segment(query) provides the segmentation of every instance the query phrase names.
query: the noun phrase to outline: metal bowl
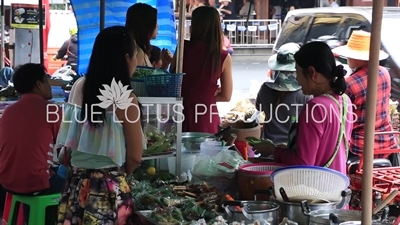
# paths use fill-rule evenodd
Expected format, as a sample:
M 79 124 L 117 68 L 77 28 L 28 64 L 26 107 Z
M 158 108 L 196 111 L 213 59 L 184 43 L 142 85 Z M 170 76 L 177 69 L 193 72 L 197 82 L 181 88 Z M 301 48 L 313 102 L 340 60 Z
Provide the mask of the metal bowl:
M 200 144 L 205 141 L 214 140 L 214 138 L 211 138 L 215 135 L 210 133 L 194 132 L 185 132 L 183 133 L 182 134 L 182 142 L 187 151 L 199 151 L 200 149 Z

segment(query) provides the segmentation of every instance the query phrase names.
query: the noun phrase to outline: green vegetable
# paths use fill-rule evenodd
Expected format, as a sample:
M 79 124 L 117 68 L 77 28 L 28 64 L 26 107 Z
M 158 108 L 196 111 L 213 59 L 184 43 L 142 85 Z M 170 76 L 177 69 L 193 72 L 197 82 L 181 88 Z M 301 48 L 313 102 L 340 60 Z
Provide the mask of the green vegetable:
M 268 139 L 266 140 L 259 139 L 254 137 L 246 137 L 245 139 L 247 140 L 249 145 L 252 146 L 253 146 L 264 143 L 272 143 L 272 141 Z
M 146 135 L 147 137 L 153 144 L 145 150 L 144 149 L 144 154 L 158 154 L 164 152 L 172 147 L 173 141 L 175 137 L 175 133 L 176 132 L 172 131 L 171 132 L 165 135 L 159 134 L 154 134 L 150 132 L 149 131 Z
M 153 75 L 155 68 L 149 67 L 137 67 L 135 70 L 134 75 L 133 73 L 132 78 L 137 79 L 141 78 L 145 76 Z
M 175 209 L 172 210 L 172 214 L 173 218 L 174 218 L 179 221 L 182 222 L 184 221 L 184 219 L 181 211 L 175 208 Z

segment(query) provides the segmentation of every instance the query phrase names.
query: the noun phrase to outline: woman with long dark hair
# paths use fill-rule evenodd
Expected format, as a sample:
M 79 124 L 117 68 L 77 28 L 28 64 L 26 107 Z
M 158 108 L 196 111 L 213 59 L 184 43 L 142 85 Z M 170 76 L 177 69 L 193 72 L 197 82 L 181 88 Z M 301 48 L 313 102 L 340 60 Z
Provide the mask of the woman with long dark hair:
M 273 143 L 267 142 L 254 147 L 262 154 L 269 155 L 274 154 L 274 158 L 276 162 L 288 165 L 308 165 L 326 167 L 336 170 L 346 175 L 346 163 L 349 146 L 349 141 L 353 125 L 353 117 L 352 104 L 350 98 L 344 94 L 346 89 L 346 83 L 344 77 L 346 73 L 342 65 L 337 66 L 335 60 L 334 56 L 329 46 L 322 42 L 310 42 L 301 47 L 300 49 L 294 56 L 296 63 L 297 80 L 302 90 L 305 95 L 313 95 L 314 97 L 305 104 L 300 113 L 297 123 L 293 123 L 289 131 L 289 140 L 286 146 L 276 146 Z
M 223 36 L 220 18 L 218 11 L 214 8 L 209 6 L 202 6 L 193 11 L 191 23 L 191 34 L 190 41 L 185 41 L 183 67 L 183 71 L 186 75 L 183 77 L 182 92 L 185 119 L 183 123 L 183 130 L 187 132 L 200 132 L 217 133 L 220 121 L 216 102 L 228 102 L 231 98 L 233 85 L 232 76 L 232 61 L 230 56 L 227 51 L 223 50 Z M 175 72 L 175 61 L 172 60 L 171 70 Z M 220 79 L 221 87 L 217 86 Z
M 137 52 L 137 56 L 138 66 L 144 66 L 153 67 L 149 59 L 151 55 L 151 47 L 150 40 L 156 39 L 158 31 L 157 14 L 157 9 L 147 4 L 141 3 L 137 3 L 128 8 L 126 16 L 126 23 L 125 25 L 133 37 L 136 42 Z M 172 57 L 171 53 L 166 49 L 162 49 L 161 55 L 163 62 L 162 69 L 168 69 L 169 64 L 171 63 Z
M 65 107 L 63 120 L 58 137 L 57 143 L 71 149 L 71 162 L 72 168 L 63 191 L 58 216 L 58 224 L 132 224 L 132 217 L 134 213 L 134 205 L 129 187 L 126 181 L 126 174 L 131 174 L 141 162 L 144 140 L 140 119 L 140 105 L 130 86 L 130 77 L 137 65 L 135 43 L 132 37 L 125 27 L 116 26 L 104 29 L 98 35 L 95 40 L 86 76 L 80 79 L 73 85 L 68 102 Z

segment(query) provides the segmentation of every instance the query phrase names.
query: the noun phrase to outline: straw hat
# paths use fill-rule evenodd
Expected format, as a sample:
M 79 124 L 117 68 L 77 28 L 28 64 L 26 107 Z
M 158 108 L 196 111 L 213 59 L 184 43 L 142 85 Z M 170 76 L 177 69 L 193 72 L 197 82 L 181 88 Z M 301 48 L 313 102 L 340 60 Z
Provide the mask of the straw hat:
M 348 58 L 360 60 L 367 61 L 369 60 L 370 40 L 371 33 L 360 30 L 356 30 L 355 32 L 354 30 L 347 44 L 347 45 L 339 47 L 336 48 L 331 51 L 334 53 Z M 379 58 L 379 60 L 383 60 L 389 57 L 389 55 L 383 51 L 380 51 Z

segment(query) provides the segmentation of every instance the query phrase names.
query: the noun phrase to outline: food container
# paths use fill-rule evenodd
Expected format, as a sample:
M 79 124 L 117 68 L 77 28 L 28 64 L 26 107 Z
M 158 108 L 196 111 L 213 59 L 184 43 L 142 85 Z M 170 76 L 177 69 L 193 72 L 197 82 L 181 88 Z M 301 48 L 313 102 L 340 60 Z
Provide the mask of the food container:
M 181 166 L 180 170 L 182 174 L 183 172 L 187 173 L 192 169 L 195 164 L 196 156 L 196 155 L 191 153 L 181 154 Z M 179 175 L 177 174 L 176 173 L 176 159 L 175 157 L 171 157 L 167 159 L 168 163 L 168 167 L 169 173 Z
M 258 221 L 262 223 L 267 222 L 272 225 L 278 225 L 278 215 L 279 205 L 273 202 L 263 201 L 226 201 L 224 205 L 225 213 L 225 217 L 229 222 L 238 221 L 245 221 L 246 224 L 251 222 Z M 240 210 L 237 209 L 237 206 L 242 208 Z
M 345 222 L 353 221 L 353 223 L 356 222 L 361 221 L 362 216 L 360 211 L 349 210 L 337 209 L 323 209 L 321 210 L 315 210 L 305 214 L 309 216 L 309 221 L 310 219 L 309 225 L 339 225 Z M 372 222 L 375 223 L 379 223 L 380 218 L 376 215 L 373 215 Z
M 200 154 L 203 155 L 207 155 L 211 157 L 212 157 L 216 155 L 220 152 L 224 150 L 228 150 L 230 146 L 223 146 L 221 141 L 205 141 L 200 144 Z

